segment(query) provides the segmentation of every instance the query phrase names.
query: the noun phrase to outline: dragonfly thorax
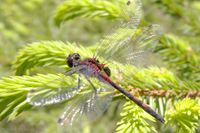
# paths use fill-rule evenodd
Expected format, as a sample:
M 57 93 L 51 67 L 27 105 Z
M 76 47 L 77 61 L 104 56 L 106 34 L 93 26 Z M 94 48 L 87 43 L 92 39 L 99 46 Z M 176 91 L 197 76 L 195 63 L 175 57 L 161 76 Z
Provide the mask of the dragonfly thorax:
M 98 74 L 98 73 L 103 71 L 105 73 L 109 76 L 111 75 L 111 71 L 110 71 L 109 67 L 106 67 L 105 64 L 101 64 L 96 58 L 90 58 L 86 59 L 80 62 L 81 65 L 86 65 L 89 70 L 88 72 L 91 73 L 89 75 L 93 73 L 94 75 Z
M 66 59 L 66 61 L 69 67 L 76 67 L 81 65 L 84 66 L 85 70 L 82 70 L 83 73 L 87 75 L 91 75 L 90 76 L 94 75 L 94 76 L 100 72 L 102 72 L 102 71 L 106 73 L 109 77 L 111 75 L 111 71 L 110 71 L 109 67 L 105 67 L 105 64 L 101 64 L 96 58 L 89 58 L 82 60 L 81 61 L 81 56 L 77 53 L 71 53 L 73 54 L 69 54 Z

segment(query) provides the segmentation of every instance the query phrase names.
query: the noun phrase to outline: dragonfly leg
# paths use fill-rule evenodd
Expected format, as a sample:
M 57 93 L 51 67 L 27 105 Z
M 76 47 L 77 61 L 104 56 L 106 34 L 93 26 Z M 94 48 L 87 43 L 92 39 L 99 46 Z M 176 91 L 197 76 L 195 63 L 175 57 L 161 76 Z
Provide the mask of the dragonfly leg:
M 82 71 L 83 67 L 81 66 L 77 66 L 79 67 L 74 67 L 70 70 L 64 73 L 65 76 L 70 76 L 74 74 L 75 73 L 79 73 L 81 69 Z
M 75 73 L 76 73 L 76 70 L 74 69 L 72 69 L 64 73 L 65 76 L 70 76 Z
M 78 73 L 77 83 L 77 87 L 75 89 L 73 88 L 69 91 L 74 91 L 74 90 L 78 91 L 81 87 L 81 77 L 80 79 L 81 75 L 82 74 Z
M 96 87 L 94 85 L 86 75 L 85 77 L 86 79 L 90 84 L 94 90 L 96 94 L 97 90 Z
M 78 75 L 78 87 L 77 87 L 79 90 L 81 82 L 80 76 L 81 76 L 79 72 Z

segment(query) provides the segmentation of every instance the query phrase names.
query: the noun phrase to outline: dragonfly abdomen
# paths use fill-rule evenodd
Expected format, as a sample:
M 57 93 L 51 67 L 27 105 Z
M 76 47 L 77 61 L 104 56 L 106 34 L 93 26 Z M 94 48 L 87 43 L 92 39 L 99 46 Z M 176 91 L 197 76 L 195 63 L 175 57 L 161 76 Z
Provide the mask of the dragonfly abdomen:
M 162 123 L 164 123 L 164 119 L 152 109 L 146 104 L 141 100 L 134 96 L 129 92 L 119 86 L 112 81 L 109 77 L 102 74 L 100 76 L 104 81 L 105 82 L 106 82 L 119 91 L 124 95 L 134 102 L 135 103 L 145 111 L 151 115 Z

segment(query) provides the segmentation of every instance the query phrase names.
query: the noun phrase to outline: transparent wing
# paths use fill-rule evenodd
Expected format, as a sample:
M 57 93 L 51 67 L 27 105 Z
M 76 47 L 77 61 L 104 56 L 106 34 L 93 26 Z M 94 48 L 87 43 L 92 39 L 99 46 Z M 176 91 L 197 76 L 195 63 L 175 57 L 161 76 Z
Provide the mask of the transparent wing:
M 50 78 L 45 80 L 45 82 L 41 84 L 37 87 L 34 87 L 27 95 L 26 101 L 31 105 L 36 106 L 42 106 L 59 103 L 69 99 L 75 96 L 80 90 L 80 77 L 79 75 L 67 76 L 61 74 L 59 75 L 50 75 L 49 74 Z M 71 71 L 67 73 L 70 73 L 74 70 L 71 70 Z
M 112 96 L 113 90 L 107 85 L 98 81 L 96 80 L 98 79 L 92 79 L 92 83 L 94 83 L 93 85 L 95 88 L 88 84 L 85 87 L 81 92 L 80 95 L 75 98 L 74 98 L 68 103 L 66 108 L 65 110 L 60 117 L 58 121 L 59 124 L 64 125 L 64 124 L 69 125 L 76 124 L 82 122 L 81 120 L 83 120 L 86 118 L 90 120 L 94 120 L 101 116 L 105 111 L 108 107 L 112 99 Z
M 120 5 L 122 5 L 121 10 L 122 8 L 121 16 L 123 17 L 123 21 L 121 22 L 120 23 L 116 31 L 115 29 L 114 32 L 115 33 L 105 36 L 105 38 L 101 40 L 98 44 L 99 46 L 96 51 L 97 51 L 94 56 L 100 56 L 100 58 L 103 54 L 103 57 L 105 53 L 115 52 L 117 51 L 113 51 L 113 47 L 117 46 L 118 45 L 123 45 L 127 43 L 130 39 L 137 28 L 140 22 L 142 14 L 142 5 L 140 1 L 141 0 L 127 0 L 129 1 L 122 0 Z M 107 60 L 107 57 L 106 58 Z
M 149 55 L 152 55 L 155 46 L 154 44 L 158 41 L 161 34 L 160 26 L 156 25 L 150 25 L 150 26 L 139 29 L 121 28 L 117 29 L 114 33 L 110 35 L 105 37 L 100 43 L 101 47 L 97 52 L 97 56 L 102 57 L 106 60 L 112 60 L 125 64 L 135 64 L 133 65 L 140 63 L 137 61 L 143 62 L 140 57 L 146 56 L 148 60 Z
M 152 61 L 157 58 L 158 59 L 153 52 L 155 48 L 155 45 L 158 41 L 161 34 L 160 26 L 154 24 L 135 31 L 135 32 L 128 41 L 123 45 L 125 46 L 115 46 L 119 48 L 118 49 L 117 52 L 113 53 L 112 58 L 116 61 L 123 63 L 138 65 L 145 65 L 154 63 Z
M 122 17 L 124 17 L 124 21 L 122 23 L 121 21 L 120 27 L 124 27 L 124 28 L 126 27 L 131 29 L 135 29 L 139 24 L 142 16 L 142 4 L 140 0 L 126 0 L 128 1 L 122 0 L 121 2 L 122 8 L 121 6 L 122 12 Z
M 133 1 L 128 1 L 127 5 L 126 3 L 127 8 L 126 13 L 127 11 L 128 16 L 130 16 L 127 22 L 122 22 L 120 26 L 113 33 L 109 35 L 107 35 L 97 44 L 99 45 L 96 54 L 94 55 L 100 57 L 98 58 L 104 57 L 105 61 L 112 60 L 125 64 L 132 64 L 136 65 L 139 64 L 143 65 L 144 61 L 140 59 L 145 59 L 146 57 L 148 62 L 148 58 L 153 56 L 152 52 L 155 45 L 154 44 L 158 41 L 161 34 L 161 31 L 160 26 L 154 24 L 143 28 L 138 28 L 138 25 L 140 21 L 141 16 L 141 3 L 137 0 L 131 0 Z M 134 15 L 128 14 L 129 13 L 133 13 L 129 10 L 133 7 L 135 7 L 136 11 Z

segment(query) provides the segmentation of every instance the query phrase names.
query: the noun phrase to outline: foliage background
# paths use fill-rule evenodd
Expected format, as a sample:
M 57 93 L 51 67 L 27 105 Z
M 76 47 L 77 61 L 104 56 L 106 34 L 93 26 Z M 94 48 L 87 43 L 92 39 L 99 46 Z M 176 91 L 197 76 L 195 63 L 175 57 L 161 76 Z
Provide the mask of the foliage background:
M 154 122 L 147 124 L 138 108 L 134 108 L 130 113 L 138 119 L 133 120 L 134 127 L 141 126 L 142 130 L 137 132 L 186 132 L 199 132 L 199 120 L 200 114 L 198 101 L 199 103 L 200 75 L 200 48 L 199 44 L 200 40 L 200 2 L 197 0 L 142 0 L 144 14 L 142 24 L 151 23 L 156 23 L 163 26 L 164 34 L 159 43 L 156 51 L 165 62 L 167 69 L 161 70 L 155 68 L 145 69 L 141 71 L 135 69 L 125 68 L 128 71 L 132 69 L 133 73 L 138 72 L 138 75 L 132 75 L 133 79 L 135 82 L 127 81 L 131 83 L 139 88 L 159 88 L 153 83 L 160 83 L 162 90 L 175 90 L 176 94 L 167 96 L 167 93 L 157 93 L 148 98 L 144 92 L 141 93 L 148 103 L 158 103 L 152 106 L 161 105 L 155 108 L 160 112 L 164 111 L 167 122 L 166 127 Z M 25 1 L 15 0 L 2 0 L 0 6 L 0 76 L 5 77 L 16 74 L 12 68 L 12 64 L 16 57 L 18 51 L 26 45 L 35 42 L 57 40 L 71 43 L 75 42 L 84 46 L 89 46 L 96 43 L 104 34 L 111 30 L 116 23 L 116 18 L 107 19 L 105 18 L 98 19 L 84 18 L 78 17 L 72 18 L 63 24 L 61 28 L 57 27 L 54 22 L 54 17 L 57 6 L 62 5 L 63 0 L 29 0 Z M 15 119 L 11 121 L 3 120 L 0 124 L 0 131 L 3 133 L 18 132 L 23 133 L 28 132 L 32 133 L 39 132 L 43 133 L 62 132 L 62 128 L 57 127 L 56 122 L 57 118 L 65 105 L 56 105 L 45 108 L 35 108 L 22 113 Z M 116 98 L 109 109 L 101 119 L 89 126 L 85 127 L 84 132 L 114 132 L 117 124 L 121 119 L 120 112 L 127 112 L 123 105 L 122 98 Z M 125 114 L 121 114 L 124 119 L 131 118 Z M 46 72 L 53 70 L 60 71 L 56 68 L 49 68 Z M 126 101 L 125 107 L 134 106 Z M 194 98 L 192 100 L 188 99 L 182 100 L 185 96 Z M 45 71 L 39 67 L 35 72 L 40 72 Z M 5 88 L 3 82 L 1 81 L 1 89 Z M 144 79 L 152 79 L 144 82 Z M 167 106 L 171 106 L 166 112 Z M 178 95 L 181 89 L 182 94 Z M 135 80 L 139 78 L 143 80 Z M 107 0 L 112 3 L 112 0 Z M 161 74 L 163 71 L 164 75 Z

